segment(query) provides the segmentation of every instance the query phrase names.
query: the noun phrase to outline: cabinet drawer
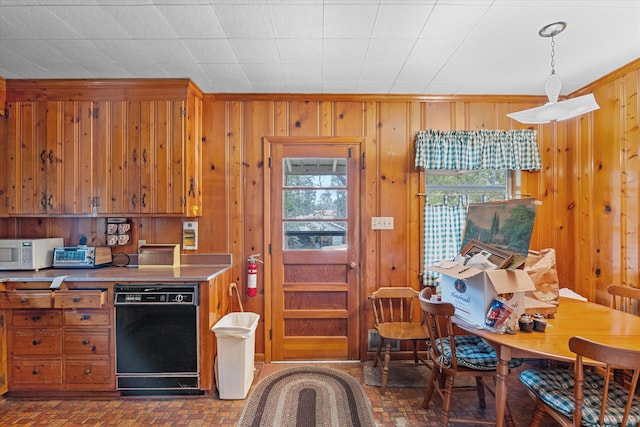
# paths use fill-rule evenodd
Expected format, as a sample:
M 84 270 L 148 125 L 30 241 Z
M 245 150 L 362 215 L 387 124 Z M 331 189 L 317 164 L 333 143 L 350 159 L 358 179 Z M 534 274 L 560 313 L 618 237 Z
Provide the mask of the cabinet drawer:
M 11 309 L 34 308 L 52 308 L 52 292 L 47 290 L 8 290 L 0 292 L 0 309 Z
M 64 324 L 67 326 L 110 326 L 110 310 L 106 309 L 101 310 L 66 310 L 63 312 L 64 320 Z
M 106 302 L 107 294 L 106 290 L 101 289 L 79 290 L 70 290 L 54 291 L 53 306 L 55 308 L 102 308 Z
M 95 384 L 114 385 L 114 376 L 112 372 L 110 359 L 99 359 L 95 358 L 83 359 L 68 358 L 66 361 L 66 384 Z
M 109 331 L 70 331 L 66 330 L 64 337 L 64 351 L 65 355 L 90 355 L 94 354 L 107 355 L 109 354 L 109 346 L 110 336 Z
M 62 381 L 62 364 L 61 359 L 32 359 L 30 360 L 14 359 L 12 366 L 12 376 L 11 383 L 14 385 L 46 385 L 53 386 L 60 388 Z
M 19 329 L 11 330 L 11 350 L 14 355 L 60 355 L 62 351 L 62 337 L 60 329 Z
M 60 326 L 62 325 L 62 312 L 58 310 L 50 310 L 40 309 L 38 310 L 12 310 L 11 315 L 12 321 L 12 325 L 14 328 L 27 327 L 37 327 Z

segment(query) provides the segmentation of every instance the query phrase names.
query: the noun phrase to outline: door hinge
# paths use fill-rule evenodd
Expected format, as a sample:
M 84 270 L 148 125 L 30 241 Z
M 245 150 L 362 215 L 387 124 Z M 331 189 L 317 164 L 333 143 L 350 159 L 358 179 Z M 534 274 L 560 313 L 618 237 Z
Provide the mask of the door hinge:
M 90 109 L 92 108 L 88 109 L 88 117 L 91 118 L 99 118 L 99 108 Z
M 185 107 L 180 107 L 180 116 L 182 117 L 186 117 L 186 114 L 187 112 Z

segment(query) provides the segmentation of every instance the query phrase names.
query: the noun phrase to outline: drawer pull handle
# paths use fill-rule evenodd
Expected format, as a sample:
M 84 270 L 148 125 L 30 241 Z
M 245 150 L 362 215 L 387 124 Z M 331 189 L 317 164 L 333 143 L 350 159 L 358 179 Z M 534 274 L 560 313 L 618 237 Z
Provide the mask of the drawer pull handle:
M 89 320 L 91 316 L 88 314 L 83 314 L 81 318 L 81 320 Z
M 35 315 L 33 316 L 32 316 L 31 320 L 35 322 L 39 321 L 40 319 L 41 321 L 41 317 L 39 315 Z
M 72 301 L 75 303 L 76 303 L 80 302 L 81 298 L 79 297 L 73 297 Z
M 84 345 L 88 345 L 90 341 L 86 339 L 82 341 L 83 346 Z
M 29 299 L 25 297 L 24 297 L 20 299 L 20 303 L 23 304 L 27 304 L 29 301 Z
M 32 341 L 32 345 L 36 346 L 40 344 L 41 342 L 41 340 L 37 339 L 36 339 Z
M 89 375 L 87 374 L 91 374 L 91 369 L 85 369 L 84 372 L 84 374 Z
M 40 372 L 38 369 L 34 369 L 32 372 L 33 375 L 37 375 L 41 373 Z

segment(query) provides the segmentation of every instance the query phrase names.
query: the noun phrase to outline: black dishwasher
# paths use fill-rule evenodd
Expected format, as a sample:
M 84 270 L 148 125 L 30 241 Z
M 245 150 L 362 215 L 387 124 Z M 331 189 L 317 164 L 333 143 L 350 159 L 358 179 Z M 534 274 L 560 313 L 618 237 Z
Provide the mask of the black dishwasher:
M 203 394 L 199 389 L 199 375 L 198 284 L 154 284 L 150 285 L 116 284 L 114 291 L 115 317 L 116 371 L 117 387 L 123 395 L 152 394 Z

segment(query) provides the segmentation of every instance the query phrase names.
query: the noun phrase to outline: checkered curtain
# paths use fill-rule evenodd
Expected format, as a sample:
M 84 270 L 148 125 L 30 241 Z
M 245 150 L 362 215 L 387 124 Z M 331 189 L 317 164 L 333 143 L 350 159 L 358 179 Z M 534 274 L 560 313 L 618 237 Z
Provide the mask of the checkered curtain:
M 468 202 L 461 202 L 455 206 L 445 205 L 436 205 L 432 204 L 428 201 L 428 197 L 425 197 L 424 207 L 423 254 L 423 284 L 429 286 L 435 286 L 439 274 L 429 271 L 428 268 L 434 262 L 443 259 L 452 259 L 460 252 L 460 244 L 462 240 L 462 235 L 465 224 Z
M 416 149 L 415 166 L 426 169 L 463 170 L 491 169 L 528 170 L 541 170 L 541 160 L 537 144 L 537 135 L 535 130 L 516 130 L 508 131 L 498 130 L 452 131 L 427 130 L 420 131 L 416 137 Z
M 541 170 L 541 160 L 538 148 L 536 130 L 519 130 L 505 131 L 501 130 L 449 131 L 427 130 L 420 131 L 416 137 L 416 146 L 415 167 L 421 167 L 425 169 L 454 170 L 498 169 L 515 170 Z M 431 205 L 428 200 L 428 189 L 425 182 L 426 195 L 424 205 L 423 246 L 423 284 L 433 286 L 439 275 L 427 269 L 435 261 L 443 259 L 453 259 L 459 252 L 466 218 L 467 204 L 460 203 L 457 207 L 445 205 L 439 206 Z

